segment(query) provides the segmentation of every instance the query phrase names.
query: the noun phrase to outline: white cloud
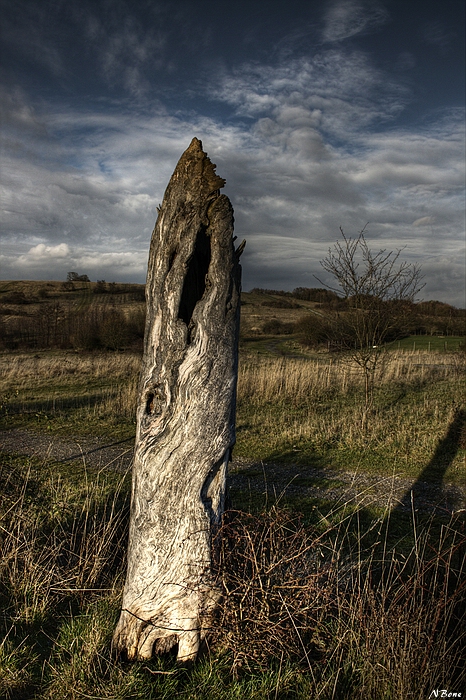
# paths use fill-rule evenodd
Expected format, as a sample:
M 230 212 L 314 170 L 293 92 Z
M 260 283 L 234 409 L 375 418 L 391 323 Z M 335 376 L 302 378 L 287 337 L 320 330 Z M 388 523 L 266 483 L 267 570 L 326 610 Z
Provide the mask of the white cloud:
M 256 119 L 269 118 L 267 125 L 269 135 L 283 135 L 283 129 L 296 128 L 298 121 L 301 128 L 316 129 L 335 138 L 348 140 L 349 135 L 363 128 L 367 129 L 382 121 L 390 121 L 402 111 L 409 96 L 405 88 L 371 65 L 366 55 L 357 51 L 330 49 L 309 57 L 305 56 L 275 65 L 245 64 L 231 73 L 222 75 L 211 85 L 210 96 L 231 105 L 238 116 Z
M 341 41 L 347 38 L 355 36 L 359 34 L 369 32 L 386 23 L 389 18 L 388 13 L 384 6 L 375 0 L 337 0 L 328 7 L 324 19 L 323 39 L 327 42 L 332 42 Z
M 147 251 L 128 250 L 109 252 L 90 247 L 70 246 L 66 243 L 50 246 L 40 242 L 21 255 L 10 254 L 0 255 L 0 265 L 3 269 L 8 270 L 10 279 L 66 279 L 67 273 L 71 270 L 88 275 L 92 280 L 103 279 L 110 281 L 143 281 L 146 273 L 147 259 Z M 128 241 L 120 241 L 120 245 L 126 246 Z
M 53 261 L 59 259 L 68 258 L 70 255 L 70 247 L 65 243 L 61 243 L 55 246 L 48 246 L 43 243 L 41 243 L 29 249 L 27 254 L 19 256 L 18 261 L 18 266 L 36 266 L 45 262 Z

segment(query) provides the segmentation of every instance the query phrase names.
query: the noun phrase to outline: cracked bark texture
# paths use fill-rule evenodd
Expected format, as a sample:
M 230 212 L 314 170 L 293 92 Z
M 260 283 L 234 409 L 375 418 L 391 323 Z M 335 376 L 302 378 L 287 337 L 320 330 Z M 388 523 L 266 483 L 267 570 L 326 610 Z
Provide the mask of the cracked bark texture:
M 228 197 L 219 193 L 226 182 L 217 175 L 199 140 L 195 138 L 180 159 L 167 187 L 151 240 L 146 288 L 147 318 L 137 406 L 137 429 L 134 459 L 127 574 L 120 618 L 113 637 L 113 650 L 132 659 L 145 659 L 178 643 L 178 661 L 195 660 L 201 642 L 212 623 L 212 616 L 220 597 L 213 570 L 212 539 L 220 523 L 224 509 L 227 467 L 235 440 L 235 417 L 241 272 L 239 257 L 243 244 L 235 252 L 233 233 L 233 210 Z

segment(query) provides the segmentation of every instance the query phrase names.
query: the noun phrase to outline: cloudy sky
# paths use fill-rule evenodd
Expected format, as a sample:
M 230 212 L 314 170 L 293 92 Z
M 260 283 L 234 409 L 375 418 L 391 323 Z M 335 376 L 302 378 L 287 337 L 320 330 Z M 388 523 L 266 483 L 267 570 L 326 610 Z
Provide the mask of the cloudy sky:
M 313 275 L 323 276 L 319 263 L 339 236 L 339 226 L 352 237 L 368 222 L 367 237 L 372 249 L 403 249 L 402 258 L 422 265 L 427 284 L 421 296 L 464 306 L 464 0 L 241 0 L 222 3 L 191 0 L 0 0 L 2 19 L 1 125 L 2 235 L 0 255 L 0 279 L 64 279 L 70 269 L 95 280 L 144 282 L 150 237 L 164 189 L 181 153 L 196 135 L 227 182 L 225 189 L 235 209 L 236 236 L 248 239 L 243 258 L 243 288 L 261 287 L 289 289 L 299 286 L 320 286 Z

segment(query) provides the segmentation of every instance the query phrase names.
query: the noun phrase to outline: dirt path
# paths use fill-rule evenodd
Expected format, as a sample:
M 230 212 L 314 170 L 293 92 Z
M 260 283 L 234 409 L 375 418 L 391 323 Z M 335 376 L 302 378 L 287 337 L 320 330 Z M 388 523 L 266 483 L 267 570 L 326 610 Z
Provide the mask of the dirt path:
M 325 469 L 317 469 L 309 466 L 254 462 L 243 460 L 234 460 L 230 466 L 229 484 L 232 489 L 256 494 L 268 494 L 273 501 L 279 495 L 324 499 L 342 505 L 350 502 L 365 506 L 373 504 L 391 509 L 395 508 L 406 511 L 412 509 L 411 490 L 414 495 L 414 509 L 447 513 L 462 511 L 466 508 L 466 490 L 449 484 L 438 485 L 414 481 L 394 476 L 384 477 Z M 133 452 L 133 437 L 121 441 L 107 440 L 101 437 L 74 437 L 66 438 L 17 429 L 0 432 L 0 452 L 27 455 L 58 462 L 69 463 L 78 462 L 94 469 L 108 469 L 124 473 L 131 469 Z
M 123 472 L 131 468 L 134 438 L 120 441 L 107 441 L 103 438 L 86 436 L 66 438 L 17 429 L 0 432 L 0 451 L 8 453 L 15 453 L 60 462 L 81 462 L 92 468 L 107 468 Z

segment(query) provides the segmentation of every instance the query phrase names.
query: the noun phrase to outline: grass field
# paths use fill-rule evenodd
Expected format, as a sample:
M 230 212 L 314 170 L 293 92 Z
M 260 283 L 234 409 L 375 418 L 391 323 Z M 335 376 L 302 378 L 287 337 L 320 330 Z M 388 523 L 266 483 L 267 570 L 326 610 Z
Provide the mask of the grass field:
M 411 336 L 393 342 L 387 346 L 391 349 L 397 349 L 414 351 L 419 350 L 438 352 L 457 351 L 462 343 L 464 343 L 464 338 L 459 336 L 438 336 L 417 335 Z
M 104 469 L 93 471 L 80 462 L 68 465 L 4 454 L 1 469 L 0 588 L 2 639 L 0 643 L 0 696 L 13 699 L 142 698 L 299 699 L 426 698 L 436 688 L 465 693 L 466 679 L 462 663 L 465 645 L 465 553 L 464 514 L 399 512 L 291 497 L 278 500 L 258 493 L 254 500 L 233 492 L 233 510 L 224 530 L 222 578 L 225 592 L 217 628 L 203 657 L 193 669 L 178 668 L 172 655 L 133 665 L 112 659 L 110 645 L 124 579 L 127 523 L 129 514 L 129 478 Z M 394 475 L 465 487 L 464 355 L 448 348 L 388 351 L 380 367 L 374 404 L 367 427 L 362 428 L 363 381 L 351 365 L 327 354 L 277 353 L 281 338 L 269 348 L 243 347 L 239 376 L 236 456 L 281 465 L 300 463 L 373 475 Z M 52 435 L 102 435 L 121 438 L 133 435 L 139 354 L 48 352 L 1 354 L 1 429 L 19 427 Z
M 241 357 L 238 390 L 237 435 L 236 456 L 255 460 L 303 463 L 325 462 L 335 467 L 385 474 L 395 472 L 401 476 L 416 478 L 429 461 L 463 403 L 464 361 L 461 353 L 419 352 L 387 351 L 380 366 L 375 399 L 366 430 L 362 430 L 363 380 L 356 367 L 328 354 L 299 358 L 252 352 Z M 133 353 L 81 353 L 56 351 L 37 353 L 8 353 L 0 356 L 2 410 L 4 427 L 23 427 L 60 435 L 98 435 L 123 439 L 134 434 L 138 375 L 140 356 Z M 445 466 L 443 476 L 452 483 L 465 484 L 463 454 L 459 451 Z

